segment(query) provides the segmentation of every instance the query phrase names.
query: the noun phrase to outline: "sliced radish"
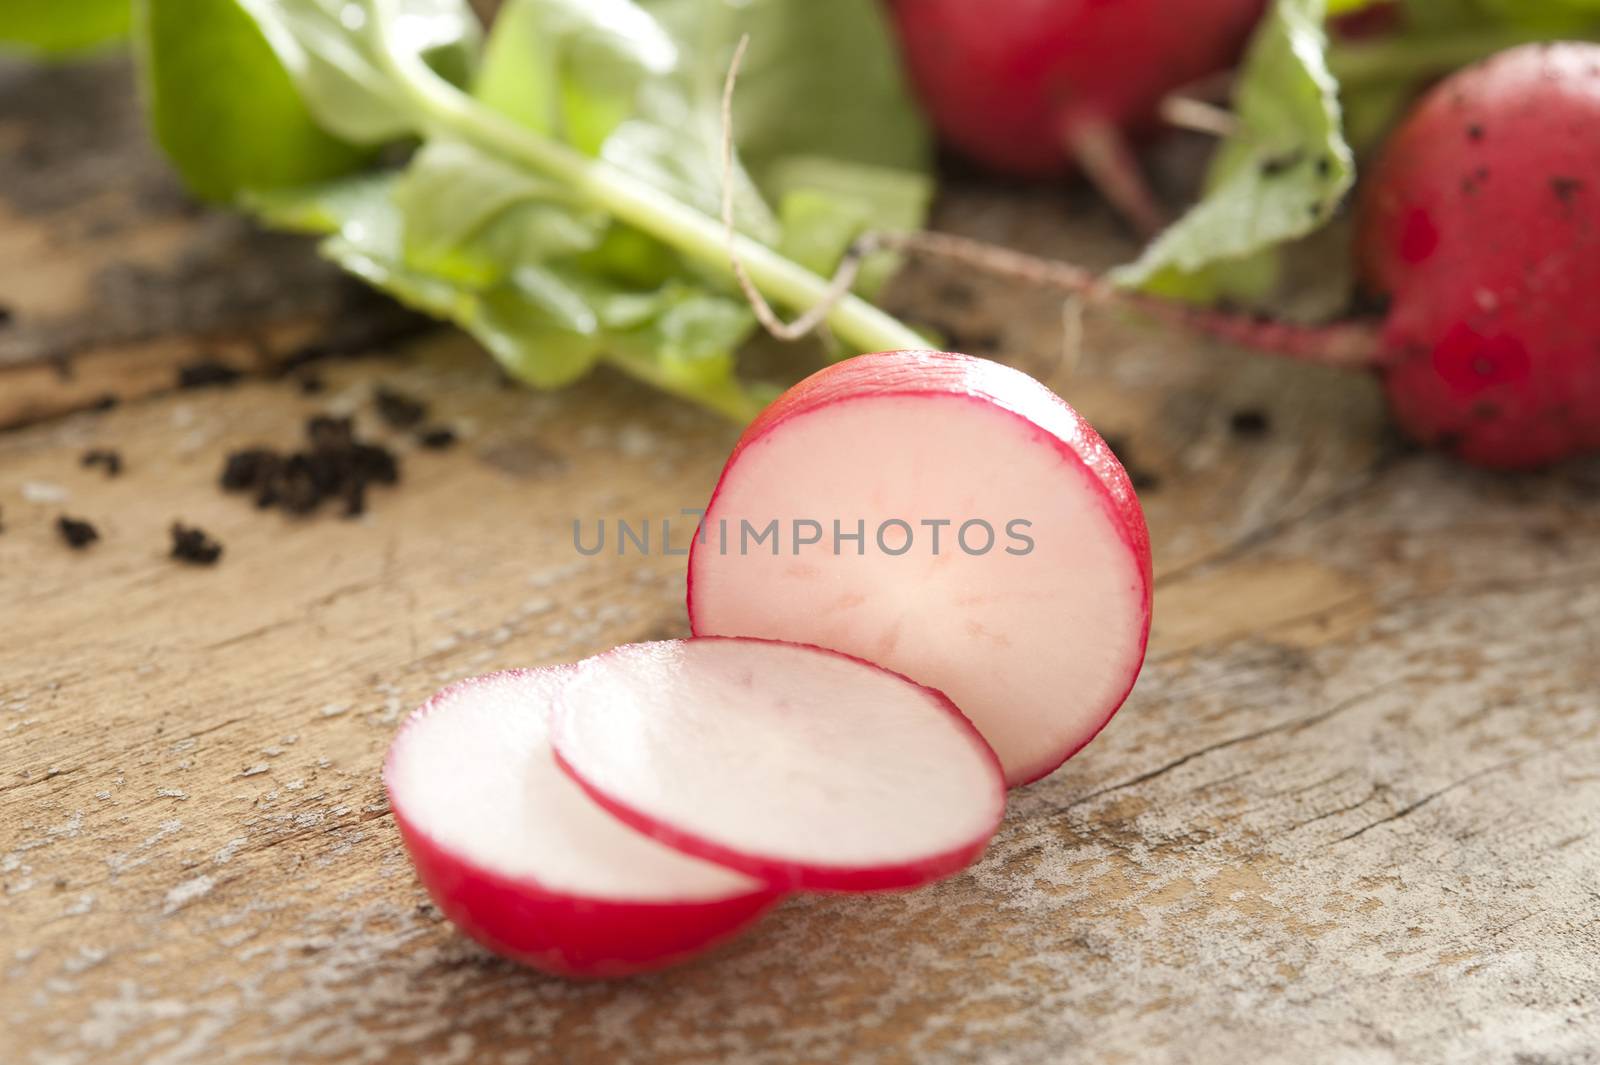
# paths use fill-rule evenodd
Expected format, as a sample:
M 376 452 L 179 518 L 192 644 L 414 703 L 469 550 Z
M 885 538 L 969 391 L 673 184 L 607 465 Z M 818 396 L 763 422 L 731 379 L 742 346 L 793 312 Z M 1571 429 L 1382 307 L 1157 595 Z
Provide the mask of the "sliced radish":
M 944 691 L 967 714 L 999 755 L 1011 785 L 1026 783 L 1052 771 L 1093 738 L 1123 703 L 1142 665 L 1150 623 L 1151 559 L 1143 513 L 1123 468 L 1093 428 L 1045 386 L 1015 369 L 958 354 L 906 351 L 860 356 L 816 373 L 781 396 L 744 432 L 721 475 L 690 553 L 688 607 L 696 635 L 741 635 L 815 644 L 859 656 Z M 753 544 L 744 522 L 759 536 L 775 518 L 779 536 Z
M 860 660 L 819 648 L 757 640 L 699 639 L 622 646 L 583 662 L 558 697 L 550 732 L 558 761 L 598 802 L 630 825 L 682 850 L 784 887 L 850 891 L 911 887 L 961 869 L 983 850 L 1005 808 L 1003 778 L 992 750 L 943 694 Z
M 440 692 L 410 716 L 390 747 L 383 774 L 394 817 L 423 884 L 447 918 L 489 949 L 545 970 L 568 976 L 619 976 L 669 965 L 724 939 L 754 919 L 780 896 L 764 883 L 675 851 L 621 824 L 591 801 L 554 763 L 547 736 L 547 711 L 574 671 L 564 668 L 502 672 L 461 682 Z

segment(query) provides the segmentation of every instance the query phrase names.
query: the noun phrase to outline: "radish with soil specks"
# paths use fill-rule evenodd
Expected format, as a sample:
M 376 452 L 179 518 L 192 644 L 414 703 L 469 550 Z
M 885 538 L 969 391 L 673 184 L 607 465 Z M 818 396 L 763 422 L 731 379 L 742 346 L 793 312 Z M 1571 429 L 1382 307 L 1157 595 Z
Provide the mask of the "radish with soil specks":
M 672 850 L 628 828 L 598 807 L 555 765 L 546 736 L 547 711 L 573 671 L 566 667 L 505 672 L 460 682 L 438 693 L 411 716 L 392 743 L 383 773 L 393 814 L 422 882 L 444 914 L 469 935 L 493 951 L 558 975 L 609 978 L 653 969 L 682 960 L 732 935 L 774 903 L 780 894 L 764 884 Z
M 1051 390 L 1016 369 L 951 352 L 903 351 L 861 356 L 824 369 L 783 394 L 746 430 L 725 467 L 690 551 L 688 604 L 696 635 L 750 636 L 817 644 L 880 664 L 948 694 L 995 749 L 1013 786 L 1044 776 L 1085 745 L 1123 704 L 1143 661 L 1150 623 L 1151 558 L 1143 514 L 1123 468 L 1094 430 Z M 760 530 L 775 519 L 784 540 L 747 547 L 741 523 Z
M 1175 325 L 1279 357 L 1379 373 L 1397 422 L 1414 438 L 1478 466 L 1506 469 L 1534 468 L 1600 448 L 1600 304 L 1590 293 L 1600 268 L 1600 44 L 1561 42 L 1516 47 L 1456 73 L 1433 89 L 1391 137 L 1365 186 L 1357 225 L 1360 272 L 1368 288 L 1390 302 L 1386 317 L 1307 325 L 1180 303 L 1149 293 L 1121 290 L 1081 268 L 942 233 L 879 234 L 882 245 L 955 260 L 997 274 L 1080 294 L 1097 303 L 1124 303 Z
M 1600 303 L 1592 294 L 1600 274 L 1600 46 L 1584 43 L 1521 46 L 1459 72 L 1435 88 L 1392 136 L 1371 176 L 1360 222 L 1361 263 L 1369 286 L 1393 300 L 1382 333 L 1384 381 L 1395 416 L 1416 439 L 1451 450 L 1469 462 L 1496 467 L 1533 467 L 1600 446 Z
M 713 638 L 626 645 L 584 661 L 558 695 L 551 723 L 551 741 L 559 762 L 594 799 L 626 823 L 688 853 L 726 865 L 783 888 L 852 891 L 914 887 L 958 871 L 980 853 L 1001 819 L 1006 795 L 995 754 L 944 695 L 869 663 L 819 648 L 759 640 Z

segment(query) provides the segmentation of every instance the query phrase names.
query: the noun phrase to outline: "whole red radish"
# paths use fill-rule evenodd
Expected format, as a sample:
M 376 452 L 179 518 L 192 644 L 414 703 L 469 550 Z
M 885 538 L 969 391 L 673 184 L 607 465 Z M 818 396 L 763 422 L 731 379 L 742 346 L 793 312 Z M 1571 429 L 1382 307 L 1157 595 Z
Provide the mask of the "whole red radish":
M 555 764 L 547 737 L 546 714 L 574 673 L 570 667 L 505 672 L 463 681 L 438 693 L 411 716 L 391 744 L 383 775 L 395 820 L 421 881 L 444 914 L 470 936 L 493 951 L 560 976 L 613 978 L 680 962 L 733 935 L 778 900 L 781 893 L 763 883 L 675 851 L 623 825 L 588 798 Z
M 1180 326 L 1286 358 L 1378 372 L 1397 420 L 1413 438 L 1477 465 L 1505 469 L 1533 468 L 1600 448 L 1600 302 L 1590 294 L 1600 270 L 1600 43 L 1560 42 L 1519 46 L 1453 74 L 1426 95 L 1387 142 L 1364 187 L 1357 225 L 1359 269 L 1367 288 L 1390 303 L 1385 318 L 1309 326 L 1193 306 L 1142 293 L 1122 291 L 1083 269 L 939 233 L 899 235 L 886 242 L 900 249 L 956 259 L 989 271 L 1085 295 L 1096 301 L 1126 303 Z
M 1600 275 L 1600 44 L 1564 43 L 1520 46 L 1458 72 L 1433 89 L 1393 134 L 1369 179 L 1359 223 L 1359 256 L 1367 285 L 1392 301 L 1380 336 L 1385 387 L 1396 418 L 1414 437 L 1480 465 L 1505 468 L 1533 467 L 1600 446 L 1600 301 L 1593 295 Z
M 1154 209 L 1141 189 L 1127 189 L 1127 182 L 1142 185 L 1123 139 L 1154 127 L 1160 101 L 1174 90 L 1234 64 L 1266 4 L 1263 0 L 890 0 L 902 49 L 921 98 L 945 140 L 993 171 L 1034 178 L 1067 173 L 1076 161 L 1134 221 L 1148 226 L 1156 220 L 1137 217 Z
M 856 357 L 818 372 L 781 395 L 744 431 L 722 473 L 690 550 L 688 610 L 696 635 L 750 636 L 820 645 L 871 661 L 941 690 L 967 715 L 1000 757 L 1008 784 L 1023 784 L 1049 773 L 1093 738 L 1125 700 L 1142 665 L 1150 623 L 1151 557 L 1144 517 L 1125 472 L 1102 439 L 1076 412 L 1041 383 L 1002 364 L 949 352 L 897 351 Z M 750 539 L 771 528 L 778 538 Z

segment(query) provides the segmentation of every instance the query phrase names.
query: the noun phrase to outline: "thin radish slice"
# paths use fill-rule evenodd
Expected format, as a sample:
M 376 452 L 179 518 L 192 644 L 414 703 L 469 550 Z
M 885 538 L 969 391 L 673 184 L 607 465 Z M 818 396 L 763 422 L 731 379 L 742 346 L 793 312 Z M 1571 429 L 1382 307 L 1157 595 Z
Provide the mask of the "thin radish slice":
M 623 646 L 585 661 L 559 696 L 550 730 L 558 761 L 597 801 L 630 825 L 682 850 L 787 888 L 854 891 L 912 887 L 954 873 L 980 854 L 1004 812 L 1004 781 L 992 751 L 944 695 L 860 660 L 822 649 L 760 640 L 698 639 Z
M 738 635 L 808 643 L 859 656 L 943 691 L 968 715 L 998 754 L 1013 786 L 1045 776 L 1092 739 L 1124 702 L 1142 665 L 1150 625 L 1151 575 L 1149 540 L 1140 505 L 1119 462 L 1089 424 L 1045 386 L 1017 370 L 959 354 L 906 351 L 860 356 L 816 373 L 777 399 L 743 434 L 726 465 L 690 550 L 688 608 L 695 635 Z
M 586 977 L 622 976 L 678 962 L 734 934 L 780 897 L 764 883 L 675 851 L 621 824 L 591 801 L 554 763 L 547 736 L 548 710 L 574 670 L 562 668 L 502 672 L 461 682 L 443 690 L 412 714 L 390 747 L 383 774 L 394 817 L 423 884 L 443 913 L 468 934 L 491 950 L 556 974 Z

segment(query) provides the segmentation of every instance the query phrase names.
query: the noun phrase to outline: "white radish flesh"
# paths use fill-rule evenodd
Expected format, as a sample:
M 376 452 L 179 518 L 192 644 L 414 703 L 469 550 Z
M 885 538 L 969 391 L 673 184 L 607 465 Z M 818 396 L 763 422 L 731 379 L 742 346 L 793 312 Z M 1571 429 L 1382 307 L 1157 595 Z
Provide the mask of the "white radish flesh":
M 1004 784 L 995 755 L 945 696 L 867 663 L 822 649 L 757 640 L 707 639 L 628 645 L 586 660 L 560 694 L 550 728 L 558 760 L 595 799 L 627 823 L 676 847 L 787 888 L 866 890 L 916 886 L 956 871 L 980 853 L 1004 813 Z
M 1047 774 L 1090 740 L 1124 701 L 1143 661 L 1150 619 L 1150 552 L 1142 512 L 1121 465 L 1086 421 L 1040 383 L 1000 364 L 943 352 L 893 352 L 854 358 L 812 376 L 778 399 L 747 429 L 725 467 L 691 550 L 688 609 L 696 635 L 739 635 L 816 644 L 873 661 L 948 694 L 995 748 L 1013 785 Z M 742 523 L 759 531 L 776 518 L 780 539 L 750 546 Z M 865 528 L 864 542 L 835 538 L 835 521 L 846 535 Z M 818 531 L 805 522 L 821 525 L 821 543 L 800 545 Z
M 778 897 L 766 884 L 671 849 L 623 825 L 588 798 L 554 763 L 548 740 L 546 715 L 573 672 L 572 667 L 504 672 L 464 681 L 445 689 L 412 715 L 392 744 L 383 772 L 392 810 L 425 886 L 445 914 L 489 948 L 554 972 L 582 976 L 623 975 L 675 962 L 725 937 L 758 915 Z

